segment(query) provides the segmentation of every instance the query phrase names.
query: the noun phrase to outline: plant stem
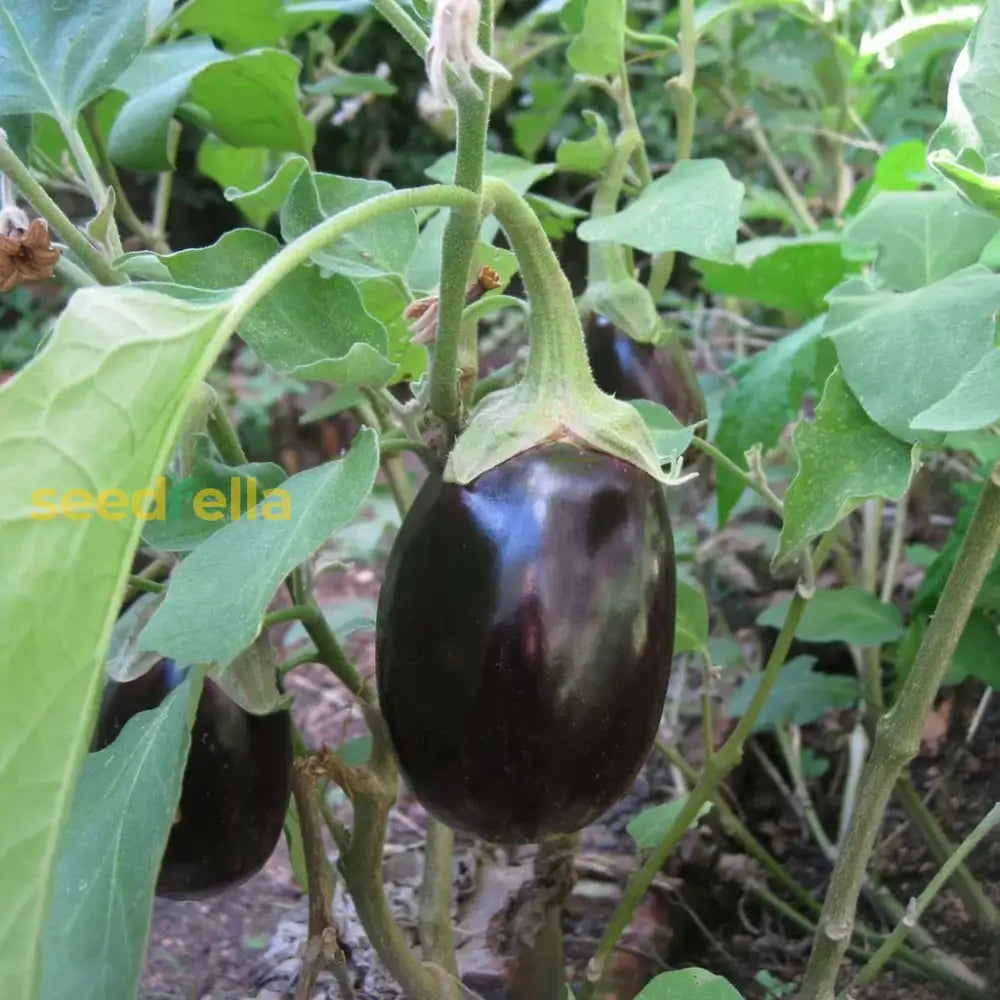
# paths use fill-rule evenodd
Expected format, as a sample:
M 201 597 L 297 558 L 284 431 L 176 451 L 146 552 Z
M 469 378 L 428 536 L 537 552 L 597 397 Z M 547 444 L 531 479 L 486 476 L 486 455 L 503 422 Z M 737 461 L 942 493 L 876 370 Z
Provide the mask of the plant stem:
M 799 193 L 794 182 L 775 153 L 757 116 L 753 113 L 746 123 L 746 127 L 751 137 L 768 166 L 779 188 L 790 204 L 801 226 L 810 233 L 818 231 L 818 225 L 804 200 Z
M 328 865 L 317 801 L 318 790 L 315 777 L 311 772 L 308 757 L 295 757 L 292 768 L 292 789 L 300 826 L 307 879 L 308 905 L 308 938 L 296 994 L 296 1000 L 310 1000 L 319 973 L 332 956 L 328 954 L 326 939 L 331 928 L 332 888 L 330 882 Z
M 942 865 L 950 864 L 957 849 L 940 825 L 915 788 L 909 774 L 904 773 L 897 782 L 894 793 L 904 806 L 909 817 L 921 833 L 936 861 Z M 956 891 L 969 914 L 984 931 L 993 932 L 1000 926 L 1000 915 L 996 906 L 968 868 L 960 859 L 952 865 Z
M 428 815 L 426 841 L 424 851 L 424 871 L 418 898 L 418 928 L 421 947 L 425 961 L 432 962 L 457 977 L 457 967 L 454 950 L 451 916 L 453 830 Z
M 860 784 L 856 814 L 836 864 L 800 994 L 800 1000 L 833 1000 L 839 968 L 850 934 L 865 872 L 889 797 L 903 769 L 919 750 L 923 725 L 1000 541 L 1000 464 L 992 470 L 910 672 L 892 709 L 880 720 L 871 757 Z
M 206 428 L 213 443 L 223 461 L 232 466 L 238 466 L 247 463 L 247 457 L 221 400 L 217 398 L 208 417 Z
M 719 784 L 741 759 L 744 745 L 751 733 L 756 719 L 777 680 L 808 600 L 796 591 L 763 673 L 760 683 L 747 710 L 721 748 L 707 762 L 700 781 L 687 797 L 683 807 L 668 832 L 630 880 L 588 967 L 588 980 L 581 995 L 583 1000 L 589 1000 L 600 980 L 605 963 L 621 934 L 630 921 L 644 894 L 680 839 L 695 820 L 701 808 L 713 795 Z
M 152 229 L 159 239 L 163 240 L 166 246 L 168 217 L 172 191 L 174 173 L 169 169 L 158 174 L 151 223 Z M 167 153 L 168 160 L 172 163 L 175 158 L 181 134 L 182 127 L 177 120 L 171 122 L 168 130 Z
M 381 16 L 390 24 L 421 58 L 425 57 L 429 41 L 423 30 L 396 0 L 372 0 L 372 4 Z
M 905 917 L 856 976 L 850 988 L 841 995 L 841 1000 L 847 1000 L 850 989 L 863 987 L 871 983 L 882 968 L 902 943 L 909 929 L 914 926 L 934 898 L 981 840 L 1000 823 L 1000 804 L 996 804 L 944 863 L 916 900 L 912 901 Z
M 21 194 L 35 210 L 40 215 L 46 219 L 52 229 L 75 254 L 99 283 L 106 285 L 126 284 L 128 278 L 113 269 L 106 258 L 75 225 L 35 179 L 26 165 L 17 157 L 0 130 L 0 171 L 10 179 Z
M 396 212 L 422 207 L 446 207 L 477 206 L 480 200 L 472 193 L 462 188 L 448 185 L 429 185 L 424 187 L 398 190 L 379 195 L 342 211 L 318 224 L 288 244 L 257 271 L 235 294 L 224 324 L 227 329 L 235 329 L 246 314 L 268 294 L 284 277 L 301 264 L 306 262 L 314 252 L 351 230 L 372 220 Z
M 675 163 L 689 159 L 692 154 L 697 104 L 694 89 L 696 69 L 696 50 L 697 38 L 695 22 L 695 0 L 680 0 L 679 7 L 680 21 L 678 39 L 681 66 L 680 73 L 667 84 L 674 102 L 676 126 Z M 672 250 L 653 257 L 648 285 L 649 292 L 655 303 L 661 298 L 666 289 L 673 271 L 675 254 Z
M 716 463 L 741 480 L 748 487 L 758 494 L 779 515 L 783 515 L 783 503 L 780 498 L 776 496 L 767 484 L 743 469 L 716 447 L 696 434 L 692 438 L 692 445 L 710 456 Z
M 577 835 L 552 837 L 540 844 L 534 865 L 534 879 L 521 893 L 518 910 L 511 921 L 511 927 L 523 929 L 516 943 L 517 951 L 514 970 L 508 989 L 509 1000 L 562 1000 L 566 995 L 566 974 L 561 919 L 563 905 L 573 886 L 573 858 L 578 842 Z
M 86 271 L 75 264 L 63 254 L 56 263 L 53 272 L 66 283 L 82 288 L 98 286 L 98 282 Z
M 353 664 L 349 661 L 319 608 L 315 605 L 299 606 L 297 617 L 314 644 L 320 661 L 329 668 L 356 697 L 367 703 L 373 702 L 374 696 L 368 684 L 361 678 Z
M 307 605 L 293 605 L 287 607 L 278 609 L 268 613 L 263 616 L 261 625 L 262 629 L 270 628 L 275 625 L 292 621 L 298 621 L 311 614 L 312 609 Z
M 163 584 L 137 575 L 129 575 L 128 580 L 128 586 L 135 590 L 153 593 L 161 593 L 165 591 L 167 587 Z
M 459 355 L 462 332 L 462 314 L 466 304 L 466 290 L 481 223 L 481 198 L 493 79 L 491 75 L 478 70 L 473 77 L 480 93 L 467 86 L 459 87 L 457 93 L 457 136 L 454 184 L 477 195 L 477 202 L 469 208 L 452 208 L 443 236 L 438 330 L 433 354 L 430 377 L 430 402 L 432 411 L 442 420 L 450 435 L 454 436 L 460 428 Z M 483 0 L 478 35 L 479 45 L 488 56 L 492 50 L 493 22 L 493 1 Z

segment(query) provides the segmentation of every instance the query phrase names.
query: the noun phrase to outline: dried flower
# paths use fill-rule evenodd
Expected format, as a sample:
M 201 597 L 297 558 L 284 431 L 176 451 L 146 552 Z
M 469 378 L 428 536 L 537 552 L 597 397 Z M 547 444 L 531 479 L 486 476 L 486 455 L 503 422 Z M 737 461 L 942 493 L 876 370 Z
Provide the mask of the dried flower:
M 403 313 L 404 318 L 409 321 L 410 328 L 413 335 L 412 339 L 414 343 L 428 345 L 435 341 L 438 329 L 440 303 L 437 294 L 410 302 Z
M 464 85 L 481 94 L 471 75 L 473 67 L 508 80 L 512 77 L 506 68 L 483 51 L 478 45 L 478 32 L 481 15 L 481 0 L 437 0 L 432 19 L 430 40 L 426 55 L 426 63 L 431 92 L 440 102 L 454 107 L 456 102 L 448 84 L 446 68 L 450 63 Z
M 54 267 L 60 256 L 60 251 L 51 246 L 48 227 L 44 219 L 37 218 L 29 222 L 21 209 L 9 207 L 0 212 L 0 292 L 7 292 L 23 282 L 52 277 Z

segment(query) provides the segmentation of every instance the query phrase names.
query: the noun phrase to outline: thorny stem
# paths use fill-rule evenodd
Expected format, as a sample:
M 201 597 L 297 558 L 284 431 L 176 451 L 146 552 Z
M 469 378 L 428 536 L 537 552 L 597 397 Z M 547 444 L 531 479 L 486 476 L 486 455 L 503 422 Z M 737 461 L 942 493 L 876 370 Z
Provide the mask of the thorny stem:
M 900 946 L 909 930 L 915 925 L 933 899 L 984 837 L 1000 823 L 1000 804 L 996 804 L 944 863 L 919 896 L 912 901 L 904 918 L 856 976 L 850 988 L 841 995 L 840 1000 L 848 1000 L 851 990 L 869 985 Z
M 919 750 L 923 725 L 1000 541 L 1000 464 L 992 470 L 913 665 L 893 708 L 879 721 L 873 751 L 861 782 L 856 813 L 836 864 L 798 1000 L 833 1000 L 837 976 L 850 934 L 866 869 L 890 794 L 903 769 Z
M 128 278 L 113 269 L 106 258 L 73 223 L 33 176 L 28 168 L 16 155 L 7 142 L 6 136 L 0 129 L 0 170 L 12 183 L 38 214 L 45 218 L 52 229 L 77 256 L 97 281 L 105 285 L 125 284 Z
M 676 125 L 675 163 L 689 159 L 692 153 L 696 113 L 696 98 L 694 92 L 696 68 L 696 51 L 695 0 L 680 0 L 679 8 L 680 20 L 678 40 L 681 65 L 680 73 L 666 84 L 674 101 Z M 673 271 L 675 255 L 672 250 L 653 257 L 648 286 L 651 297 L 656 302 L 660 299 L 666 289 Z
M 627 926 L 646 891 L 680 839 L 695 820 L 702 806 L 711 798 L 721 781 L 740 761 L 745 743 L 751 733 L 755 721 L 776 682 L 808 600 L 796 591 L 751 703 L 719 751 L 708 760 L 699 783 L 686 798 L 684 805 L 668 832 L 630 880 L 588 967 L 588 980 L 582 991 L 582 1000 L 589 1000 L 601 979 L 606 961 L 621 934 Z
M 472 76 L 480 92 L 464 85 L 457 89 L 457 136 L 454 184 L 475 194 L 479 200 L 473 207 L 452 209 L 443 235 L 439 317 L 439 322 L 430 375 L 430 401 L 432 410 L 444 423 L 450 435 L 454 436 L 460 428 L 459 357 L 462 335 L 462 315 L 466 302 L 466 289 L 481 222 L 481 198 L 493 82 L 493 76 L 478 69 Z M 493 1 L 483 0 L 478 36 L 479 47 L 489 56 L 492 51 L 493 23 Z

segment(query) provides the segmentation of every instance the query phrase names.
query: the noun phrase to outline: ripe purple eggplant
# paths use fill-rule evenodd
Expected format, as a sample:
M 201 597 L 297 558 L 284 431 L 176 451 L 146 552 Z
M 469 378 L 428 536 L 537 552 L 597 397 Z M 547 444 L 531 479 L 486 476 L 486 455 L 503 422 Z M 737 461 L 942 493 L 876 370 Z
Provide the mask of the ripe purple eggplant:
M 704 396 L 683 346 L 675 336 L 659 346 L 637 343 L 602 315 L 591 313 L 585 326 L 586 345 L 594 379 L 600 390 L 624 400 L 646 399 L 667 407 L 682 424 L 688 426 L 705 420 L 707 414 Z M 701 454 L 693 444 L 684 454 L 685 465 L 691 465 Z M 697 433 L 703 437 L 705 432 L 703 426 Z
M 639 469 L 612 456 L 557 442 L 519 454 L 466 485 L 446 483 L 434 472 L 425 481 L 394 542 L 379 599 L 376 629 L 377 684 L 381 707 L 403 776 L 428 811 L 452 827 L 500 843 L 535 842 L 551 834 L 574 832 L 595 819 L 624 794 L 645 760 L 659 725 L 668 683 L 675 628 L 675 563 L 672 533 L 662 486 Z
M 287 709 L 264 716 L 250 714 L 232 700 L 212 681 L 206 678 L 195 717 L 178 810 L 161 863 L 156 889 L 158 896 L 183 899 L 205 897 L 246 880 L 262 868 L 277 845 L 290 796 L 292 755 L 291 718 Z M 92 753 L 111 744 L 129 719 L 139 712 L 156 708 L 188 673 L 166 658 L 142 676 L 127 682 L 107 682 L 91 746 Z

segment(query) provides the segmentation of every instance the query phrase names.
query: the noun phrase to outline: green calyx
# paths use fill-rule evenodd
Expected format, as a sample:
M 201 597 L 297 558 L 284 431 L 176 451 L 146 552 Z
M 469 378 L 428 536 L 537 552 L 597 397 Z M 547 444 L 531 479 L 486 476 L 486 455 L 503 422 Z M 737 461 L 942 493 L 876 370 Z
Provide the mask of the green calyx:
M 535 213 L 507 183 L 490 178 L 484 186 L 484 196 L 505 231 L 516 254 L 531 309 L 531 344 L 526 374 L 516 386 L 490 394 L 480 402 L 449 455 L 444 474 L 445 480 L 464 484 L 522 452 L 552 441 L 569 441 L 618 457 L 642 469 L 660 482 L 669 483 L 673 480 L 663 471 L 647 427 L 633 406 L 602 393 L 593 382 L 581 324 L 572 292 Z

